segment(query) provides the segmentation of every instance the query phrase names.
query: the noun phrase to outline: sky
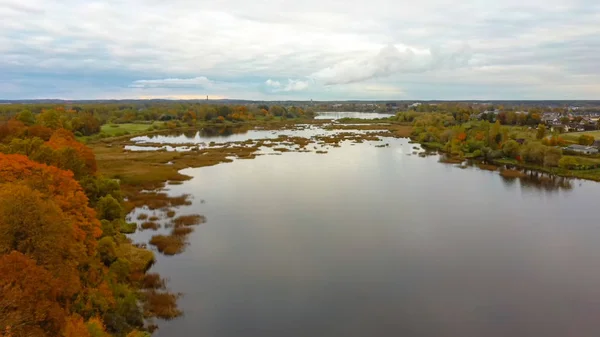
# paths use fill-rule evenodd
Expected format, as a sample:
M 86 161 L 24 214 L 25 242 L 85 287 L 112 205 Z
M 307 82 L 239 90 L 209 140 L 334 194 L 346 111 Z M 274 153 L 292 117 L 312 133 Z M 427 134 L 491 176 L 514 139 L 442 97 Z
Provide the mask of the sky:
M 81 0 L 0 0 L 0 99 L 57 98 L 61 99 L 218 98 L 263 100 L 395 100 L 600 99 L 600 0 L 418 0 L 255 0 L 168 0 L 87 1 Z

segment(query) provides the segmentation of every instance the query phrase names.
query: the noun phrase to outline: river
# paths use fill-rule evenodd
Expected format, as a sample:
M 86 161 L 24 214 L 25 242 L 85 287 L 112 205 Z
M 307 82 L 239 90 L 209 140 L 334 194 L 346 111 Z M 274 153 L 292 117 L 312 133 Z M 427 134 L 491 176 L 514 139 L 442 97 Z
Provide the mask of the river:
M 334 120 L 344 118 L 368 119 L 383 118 L 387 118 L 392 116 L 395 114 L 387 113 L 378 113 L 374 112 L 370 113 L 362 112 L 317 112 L 315 119 L 332 119 Z
M 293 152 L 182 171 L 194 179 L 168 188 L 172 195 L 192 193 L 192 205 L 180 208 L 179 213 L 200 213 L 208 219 L 189 236 L 190 244 L 183 254 L 169 257 L 158 254 L 153 270 L 168 278 L 170 289 L 184 294 L 179 303 L 186 315 L 176 320 L 159 322 L 158 337 L 210 336 L 215 337 L 398 336 L 467 337 L 545 336 L 599 336 L 600 330 L 600 225 L 596 211 L 600 185 L 594 182 L 540 179 L 538 175 L 520 179 L 505 179 L 496 172 L 439 163 L 438 156 L 418 157 L 406 139 L 385 139 L 391 146 L 378 149 L 369 142 L 330 149 L 328 155 Z M 133 236 L 138 241 L 153 235 L 146 230 Z

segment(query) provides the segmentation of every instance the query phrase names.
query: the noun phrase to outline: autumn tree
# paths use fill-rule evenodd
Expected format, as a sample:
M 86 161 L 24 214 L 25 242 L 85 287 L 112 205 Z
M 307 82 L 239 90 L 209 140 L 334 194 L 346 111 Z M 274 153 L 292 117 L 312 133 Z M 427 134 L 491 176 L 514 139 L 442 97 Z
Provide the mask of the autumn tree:
M 65 322 L 66 313 L 59 303 L 59 299 L 61 286 L 59 280 L 53 277 L 50 272 L 36 264 L 34 260 L 19 252 L 14 251 L 5 255 L 0 255 L 0 314 L 0 330 L 10 325 L 13 336 L 50 337 L 59 336 Z
M 39 192 L 46 198 L 52 198 L 54 203 L 58 206 L 73 228 L 76 238 L 84 244 L 88 255 L 92 255 L 96 244 L 96 238 L 101 235 L 100 223 L 96 218 L 94 210 L 88 207 L 88 200 L 81 186 L 74 180 L 71 172 L 61 170 L 57 168 L 34 162 L 22 155 L 9 155 L 0 153 L 0 184 L 7 183 L 21 183 L 26 185 L 30 188 Z
M 52 271 L 55 277 L 60 278 L 65 286 L 65 294 L 71 296 L 80 289 L 77 267 L 85 257 L 85 245 L 77 239 L 74 230 L 67 217 L 57 205 L 50 199 L 45 198 L 40 192 L 32 190 L 28 185 L 9 183 L 0 185 L 0 237 L 0 254 L 6 254 L 12 251 L 17 251 L 31 258 L 38 264 Z
M 91 149 L 76 140 L 74 136 L 70 131 L 64 129 L 60 129 L 54 132 L 47 144 L 49 146 L 58 152 L 56 160 L 56 165 L 61 168 L 70 170 L 75 174 L 76 178 L 80 178 L 86 175 L 91 175 L 95 174 L 97 167 L 95 157 Z

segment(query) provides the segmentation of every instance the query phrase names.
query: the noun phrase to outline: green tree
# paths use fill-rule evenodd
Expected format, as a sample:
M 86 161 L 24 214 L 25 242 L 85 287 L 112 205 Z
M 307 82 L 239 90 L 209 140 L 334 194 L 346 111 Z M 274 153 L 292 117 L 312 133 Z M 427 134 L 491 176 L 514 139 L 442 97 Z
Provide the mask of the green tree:
M 509 140 L 503 144 L 502 150 L 504 154 L 506 157 L 515 158 L 519 153 L 519 147 L 520 147 L 519 143 L 514 140 Z
M 100 198 L 97 203 L 96 207 L 97 215 L 99 219 L 105 219 L 111 221 L 118 219 L 122 216 L 123 210 L 121 205 L 118 200 L 111 195 L 107 195 Z
M 539 124 L 537 130 L 536 137 L 537 139 L 541 139 L 545 136 L 546 132 L 546 126 L 543 124 Z
M 31 111 L 27 109 L 23 110 L 16 116 L 16 119 L 24 123 L 24 124 L 29 126 L 35 124 L 36 119 L 35 118 L 35 117 Z
M 554 167 L 558 166 L 560 161 L 562 157 L 562 151 L 560 148 L 554 147 L 548 147 L 545 152 L 544 157 L 544 166 Z
M 533 163 L 541 165 L 544 163 L 544 159 L 546 150 L 546 146 L 538 143 L 529 143 L 521 147 L 521 155 L 523 159 L 527 162 Z
M 578 143 L 581 145 L 586 145 L 588 146 L 593 144 L 595 140 L 593 136 L 589 135 L 581 135 L 578 139 Z
M 283 116 L 286 112 L 285 108 L 284 108 L 280 106 L 271 106 L 269 110 L 270 113 L 275 116 Z

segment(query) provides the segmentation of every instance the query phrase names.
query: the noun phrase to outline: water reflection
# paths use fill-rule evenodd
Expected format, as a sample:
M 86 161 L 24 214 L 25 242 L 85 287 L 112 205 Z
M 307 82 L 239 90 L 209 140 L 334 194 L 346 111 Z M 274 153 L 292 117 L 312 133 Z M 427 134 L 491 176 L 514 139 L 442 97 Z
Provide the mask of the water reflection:
M 501 176 L 504 183 L 508 186 L 513 186 L 517 180 L 524 191 L 540 191 L 551 192 L 568 191 L 573 189 L 573 183 L 574 179 L 570 178 L 557 176 L 552 174 L 531 170 L 523 169 L 519 171 L 525 174 L 524 176 L 518 177 Z
M 133 137 L 131 141 L 141 144 L 145 143 L 174 144 L 197 143 L 214 141 L 217 142 L 226 139 L 229 141 L 235 135 L 246 135 L 252 129 L 248 126 L 242 125 L 238 126 L 206 127 L 199 130 L 192 129 L 183 131 L 168 131 L 153 135 L 145 136 Z M 259 135 L 267 134 L 271 134 L 272 132 L 261 131 Z M 247 139 L 247 137 L 242 138 Z
M 498 172 L 438 164 L 438 157 L 405 156 L 414 149 L 404 140 L 386 140 L 391 147 L 379 148 L 365 144 L 332 148 L 326 156 L 312 153 L 288 153 L 181 172 L 195 177 L 182 185 L 169 187 L 173 196 L 190 192 L 196 201 L 182 211 L 205 214 L 209 220 L 190 235 L 189 249 L 177 258 L 159 257 L 154 269 L 171 280 L 170 287 L 185 294 L 180 304 L 186 315 L 179 320 L 161 323 L 157 336 L 181 337 L 190 335 L 236 337 L 373 336 L 478 337 L 535 336 L 554 337 L 599 335 L 600 285 L 600 230 L 594 210 L 600 184 L 585 181 L 574 190 L 569 180 L 528 173 L 520 180 L 505 180 Z M 557 188 L 571 193 L 544 193 Z

